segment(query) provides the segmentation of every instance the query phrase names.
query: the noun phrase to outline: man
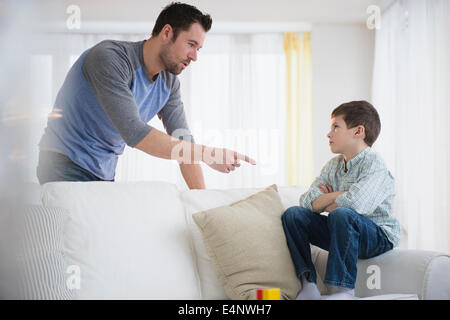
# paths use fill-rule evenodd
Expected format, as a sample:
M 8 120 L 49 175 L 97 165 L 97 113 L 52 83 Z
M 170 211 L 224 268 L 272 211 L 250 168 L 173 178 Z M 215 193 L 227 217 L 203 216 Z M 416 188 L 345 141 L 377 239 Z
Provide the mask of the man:
M 212 18 L 190 5 L 179 3 L 172 3 L 163 9 L 156 21 L 151 38 L 146 41 L 132 42 L 105 40 L 84 52 L 70 70 L 58 94 L 44 134 L 39 144 L 40 152 L 37 173 L 40 184 L 52 181 L 114 181 L 118 155 L 122 154 L 126 144 L 160 158 L 177 160 L 186 183 L 190 189 L 204 189 L 205 185 L 200 161 L 204 162 L 217 171 L 228 173 L 240 165 L 240 160 L 255 164 L 253 159 L 230 150 L 219 148 L 211 148 L 195 143 L 188 127 L 180 95 L 180 83 L 177 77 L 191 62 L 197 60 L 197 51 L 202 47 L 206 33 L 211 28 Z M 163 122 L 167 134 L 151 127 L 146 123 L 157 114 Z

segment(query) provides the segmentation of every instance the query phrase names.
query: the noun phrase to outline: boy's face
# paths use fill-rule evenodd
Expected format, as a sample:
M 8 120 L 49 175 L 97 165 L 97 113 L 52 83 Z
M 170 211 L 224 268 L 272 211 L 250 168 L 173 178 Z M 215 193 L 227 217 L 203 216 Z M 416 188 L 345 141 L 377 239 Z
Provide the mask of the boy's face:
M 353 149 L 354 146 L 358 139 L 356 134 L 358 131 L 358 127 L 354 128 L 348 129 L 346 124 L 342 116 L 338 116 L 331 119 L 331 130 L 327 135 L 329 142 L 330 149 L 332 153 L 340 154 L 344 154 Z

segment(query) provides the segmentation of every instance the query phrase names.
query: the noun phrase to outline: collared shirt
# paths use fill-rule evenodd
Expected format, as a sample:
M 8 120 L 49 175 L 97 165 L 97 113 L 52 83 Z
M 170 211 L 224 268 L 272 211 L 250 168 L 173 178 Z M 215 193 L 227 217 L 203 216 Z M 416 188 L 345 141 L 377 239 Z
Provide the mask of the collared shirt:
M 341 191 L 345 191 L 345 193 L 337 197 L 335 201 L 338 207 L 342 207 L 349 208 L 370 219 L 382 228 L 384 232 L 393 245 L 397 246 L 401 238 L 401 230 L 399 222 L 393 215 L 393 204 L 395 193 L 395 185 L 394 178 L 388 170 L 383 159 L 369 147 L 368 147 L 346 163 L 342 154 L 335 157 L 328 162 L 321 171 L 320 176 L 315 179 L 308 191 L 300 197 L 300 206 L 313 211 L 311 203 L 324 193 L 318 187 L 318 185 L 331 185 L 334 192 Z

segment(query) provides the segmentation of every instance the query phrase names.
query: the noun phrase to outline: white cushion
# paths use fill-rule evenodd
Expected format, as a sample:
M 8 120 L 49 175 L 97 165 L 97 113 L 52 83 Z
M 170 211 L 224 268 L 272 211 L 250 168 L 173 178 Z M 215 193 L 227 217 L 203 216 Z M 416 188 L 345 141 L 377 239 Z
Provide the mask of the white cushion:
M 387 295 L 370 296 L 370 297 L 356 299 L 359 300 L 419 300 L 419 299 L 417 294 L 385 294 Z
M 43 202 L 45 206 L 55 206 L 69 209 L 71 218 L 65 229 L 65 245 L 70 263 L 79 267 L 81 272 L 81 286 L 75 293 L 78 299 L 200 299 L 200 292 L 194 262 L 187 232 L 183 206 L 180 200 L 178 191 L 174 185 L 161 182 L 55 182 L 44 185 Z
M 63 249 L 64 243 L 64 228 L 69 217 L 67 210 L 60 208 L 46 208 L 42 206 L 30 205 L 15 213 L 15 218 L 19 218 L 19 239 L 20 245 L 18 249 L 22 256 L 19 265 L 19 275 L 21 280 L 19 299 L 45 300 L 64 299 L 73 299 L 73 293 L 66 284 L 66 280 L 67 260 Z
M 217 190 L 189 190 L 181 193 L 181 197 L 186 211 L 186 218 L 191 235 L 195 250 L 202 294 L 202 299 L 214 300 L 229 299 L 218 280 L 212 263 L 206 251 L 203 241 L 201 233 L 197 226 L 193 221 L 192 214 L 221 206 L 230 204 L 246 198 L 264 188 L 235 188 L 237 189 Z M 279 187 L 279 194 L 283 204 L 286 209 L 291 206 L 298 205 L 299 198 L 302 193 L 306 191 L 306 188 L 300 187 Z

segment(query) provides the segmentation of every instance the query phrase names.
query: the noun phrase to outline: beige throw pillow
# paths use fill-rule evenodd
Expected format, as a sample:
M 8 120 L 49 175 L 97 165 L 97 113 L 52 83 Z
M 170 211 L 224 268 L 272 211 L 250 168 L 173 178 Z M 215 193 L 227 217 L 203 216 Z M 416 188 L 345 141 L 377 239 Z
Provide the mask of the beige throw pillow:
M 281 220 L 284 209 L 275 184 L 245 199 L 227 206 L 223 206 L 194 214 L 193 219 L 201 231 L 206 249 L 213 262 L 218 278 L 229 298 L 234 299 L 255 299 L 257 288 L 280 288 L 281 299 L 294 299 L 301 288 L 301 283 L 297 277 L 287 244 Z

